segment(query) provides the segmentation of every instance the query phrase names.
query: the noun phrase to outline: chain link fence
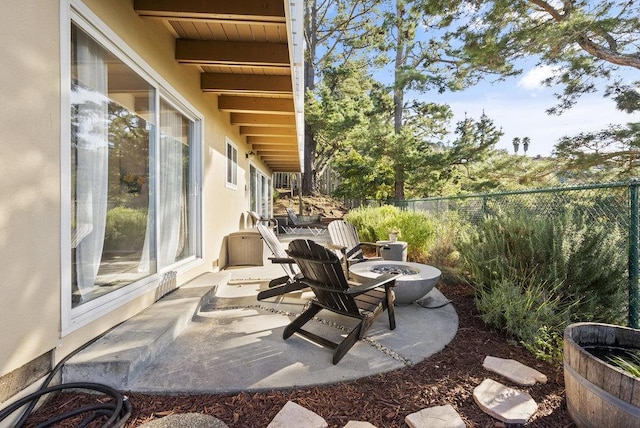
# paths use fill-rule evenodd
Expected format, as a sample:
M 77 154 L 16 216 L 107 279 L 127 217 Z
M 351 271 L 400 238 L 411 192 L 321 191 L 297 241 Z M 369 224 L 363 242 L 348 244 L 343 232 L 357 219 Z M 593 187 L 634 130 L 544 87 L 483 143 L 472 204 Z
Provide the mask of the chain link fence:
M 590 222 L 613 226 L 617 225 L 623 233 L 628 232 L 627 244 L 621 251 L 628 252 L 629 262 L 628 266 L 629 284 L 629 325 L 638 329 L 638 315 L 639 243 L 638 198 L 640 181 L 633 180 L 629 182 L 620 182 L 590 185 L 480 194 L 450 197 L 437 197 L 396 201 L 392 204 L 404 210 L 422 211 L 434 216 L 442 217 L 451 212 L 455 212 L 470 223 L 477 224 L 486 214 L 494 214 L 501 211 L 516 212 L 524 215 L 553 217 L 562 215 L 570 209 L 577 214 L 583 214 Z M 367 206 L 379 206 L 381 201 L 362 201 L 350 205 Z

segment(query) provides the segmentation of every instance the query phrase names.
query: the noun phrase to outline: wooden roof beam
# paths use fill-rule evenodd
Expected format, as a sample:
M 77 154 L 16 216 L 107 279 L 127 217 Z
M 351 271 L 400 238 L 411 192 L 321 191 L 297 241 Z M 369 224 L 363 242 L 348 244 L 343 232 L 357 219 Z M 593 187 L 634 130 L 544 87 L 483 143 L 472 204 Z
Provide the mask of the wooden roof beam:
M 298 155 L 294 154 L 289 155 L 291 156 L 266 155 L 259 155 L 260 159 L 266 162 L 271 162 L 269 161 L 278 162 L 289 162 L 294 163 L 298 159 Z
M 232 111 L 230 119 L 232 125 L 251 126 L 287 127 L 295 128 L 296 124 L 294 115 L 277 115 L 265 114 L 243 113 L 233 113 Z
M 257 22 L 285 22 L 284 2 L 280 0 L 242 0 L 238 1 L 218 0 L 134 0 L 134 9 L 141 16 L 162 19 L 188 18 L 226 20 Z
M 257 113 L 279 115 L 289 115 L 293 116 L 295 112 L 293 101 L 291 98 L 274 98 L 252 97 L 240 96 L 220 95 L 218 98 L 218 109 L 224 111 L 246 113 Z
M 264 155 L 284 155 L 291 156 L 296 155 L 297 157 L 300 153 L 296 147 L 292 147 L 286 148 L 280 147 L 262 148 L 257 151 L 255 147 L 251 147 L 253 151 L 261 156 Z
M 290 67 L 288 49 L 288 45 L 283 43 L 228 42 L 182 39 L 176 39 L 176 52 L 175 57 L 178 62 L 183 63 L 196 64 L 205 66 L 211 64 L 226 65 L 265 66 Z
M 251 126 L 240 126 L 240 134 L 244 136 L 261 136 L 284 137 L 296 137 L 296 129 L 294 128 L 271 127 Z
M 263 150 L 286 150 L 295 149 L 297 152 L 297 145 L 287 144 L 254 144 L 251 146 L 253 151 L 254 150 L 258 151 Z
M 293 94 L 291 77 L 287 75 L 249 75 L 233 74 L 211 73 L 201 73 L 201 89 L 206 92 L 221 93 L 268 94 Z
M 269 137 L 247 136 L 247 143 L 252 144 L 278 144 L 297 145 L 297 137 Z

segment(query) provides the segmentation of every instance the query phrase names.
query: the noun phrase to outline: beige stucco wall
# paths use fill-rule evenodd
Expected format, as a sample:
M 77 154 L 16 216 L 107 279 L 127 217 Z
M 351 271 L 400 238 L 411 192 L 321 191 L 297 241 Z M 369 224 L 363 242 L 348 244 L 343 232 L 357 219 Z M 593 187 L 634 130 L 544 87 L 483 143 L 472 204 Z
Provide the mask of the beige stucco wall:
M 0 17 L 0 28 L 2 32 L 0 78 L 0 175 L 0 324 L 2 331 L 0 338 L 0 375 L 16 368 L 56 346 L 58 333 L 60 305 L 59 285 L 60 271 L 60 207 L 59 202 L 60 188 L 59 159 L 60 111 L 59 90 L 60 84 L 59 51 L 59 15 L 57 2 L 4 0 Z
M 3 0 L 0 22 L 3 39 L 0 49 L 3 65 L 0 69 L 0 136 L 3 148 L 0 152 L 1 171 L 0 190 L 0 269 L 2 296 L 0 300 L 0 324 L 3 330 L 0 340 L 0 377 L 50 350 L 56 348 L 56 361 L 107 329 L 133 315 L 152 303 L 152 296 L 143 296 L 112 313 L 64 337 L 60 337 L 61 261 L 60 238 L 60 121 L 60 15 L 58 2 L 35 0 Z M 133 9 L 131 0 L 88 0 L 84 3 L 204 116 L 203 183 L 203 263 L 178 277 L 180 284 L 210 269 L 223 251 L 224 236 L 238 229 L 239 215 L 248 208 L 248 196 L 245 191 L 248 178 L 248 162 L 243 155 L 248 149 L 237 128 L 229 125 L 228 115 L 218 111 L 215 96 L 200 92 L 200 72 L 193 66 L 179 65 L 174 59 L 174 39 L 159 21 L 138 18 Z M 239 174 L 238 191 L 225 188 L 225 135 L 239 146 Z

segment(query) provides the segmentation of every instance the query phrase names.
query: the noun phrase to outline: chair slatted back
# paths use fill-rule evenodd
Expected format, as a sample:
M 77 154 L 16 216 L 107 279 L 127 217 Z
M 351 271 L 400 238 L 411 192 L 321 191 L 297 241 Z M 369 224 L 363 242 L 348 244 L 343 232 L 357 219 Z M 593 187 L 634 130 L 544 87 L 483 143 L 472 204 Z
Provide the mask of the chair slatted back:
M 344 293 L 349 287 L 341 262 L 334 252 L 310 240 L 299 239 L 290 242 L 287 253 L 295 260 L 303 275 L 302 282 L 313 290 L 316 296 L 315 300 L 320 306 L 339 313 L 353 317 L 362 318 L 361 314 L 353 297 Z
M 271 228 L 264 224 L 258 223 L 256 227 L 265 243 L 273 255 L 277 258 L 288 258 L 289 256 L 282 246 Z M 299 272 L 299 271 L 294 264 L 288 264 L 284 263 L 282 266 L 286 273 L 290 278 L 294 278 Z
M 363 254 L 356 228 L 353 224 L 345 222 L 344 220 L 334 220 L 328 224 L 328 229 L 332 243 L 345 248 L 345 255 L 348 260 L 356 260 L 360 261 L 364 260 L 364 254 Z
M 295 227 L 296 226 L 301 226 L 302 224 L 298 218 L 295 212 L 292 208 L 286 208 L 286 212 L 287 212 L 289 218 Z

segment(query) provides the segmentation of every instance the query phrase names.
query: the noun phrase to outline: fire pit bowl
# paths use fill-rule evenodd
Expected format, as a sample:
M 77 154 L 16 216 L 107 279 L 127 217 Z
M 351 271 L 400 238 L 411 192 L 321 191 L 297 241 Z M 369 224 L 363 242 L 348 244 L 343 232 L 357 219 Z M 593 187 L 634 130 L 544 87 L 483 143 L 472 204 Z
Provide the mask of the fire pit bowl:
M 369 262 L 363 262 L 352 265 L 349 270 L 351 274 L 356 281 L 365 281 L 385 273 L 399 272 L 398 273 L 404 274 L 396 280 L 396 285 L 394 291 L 396 297 L 395 305 L 407 305 L 426 296 L 437 284 L 441 276 L 441 271 L 434 267 L 418 263 L 397 261 L 371 261 Z

